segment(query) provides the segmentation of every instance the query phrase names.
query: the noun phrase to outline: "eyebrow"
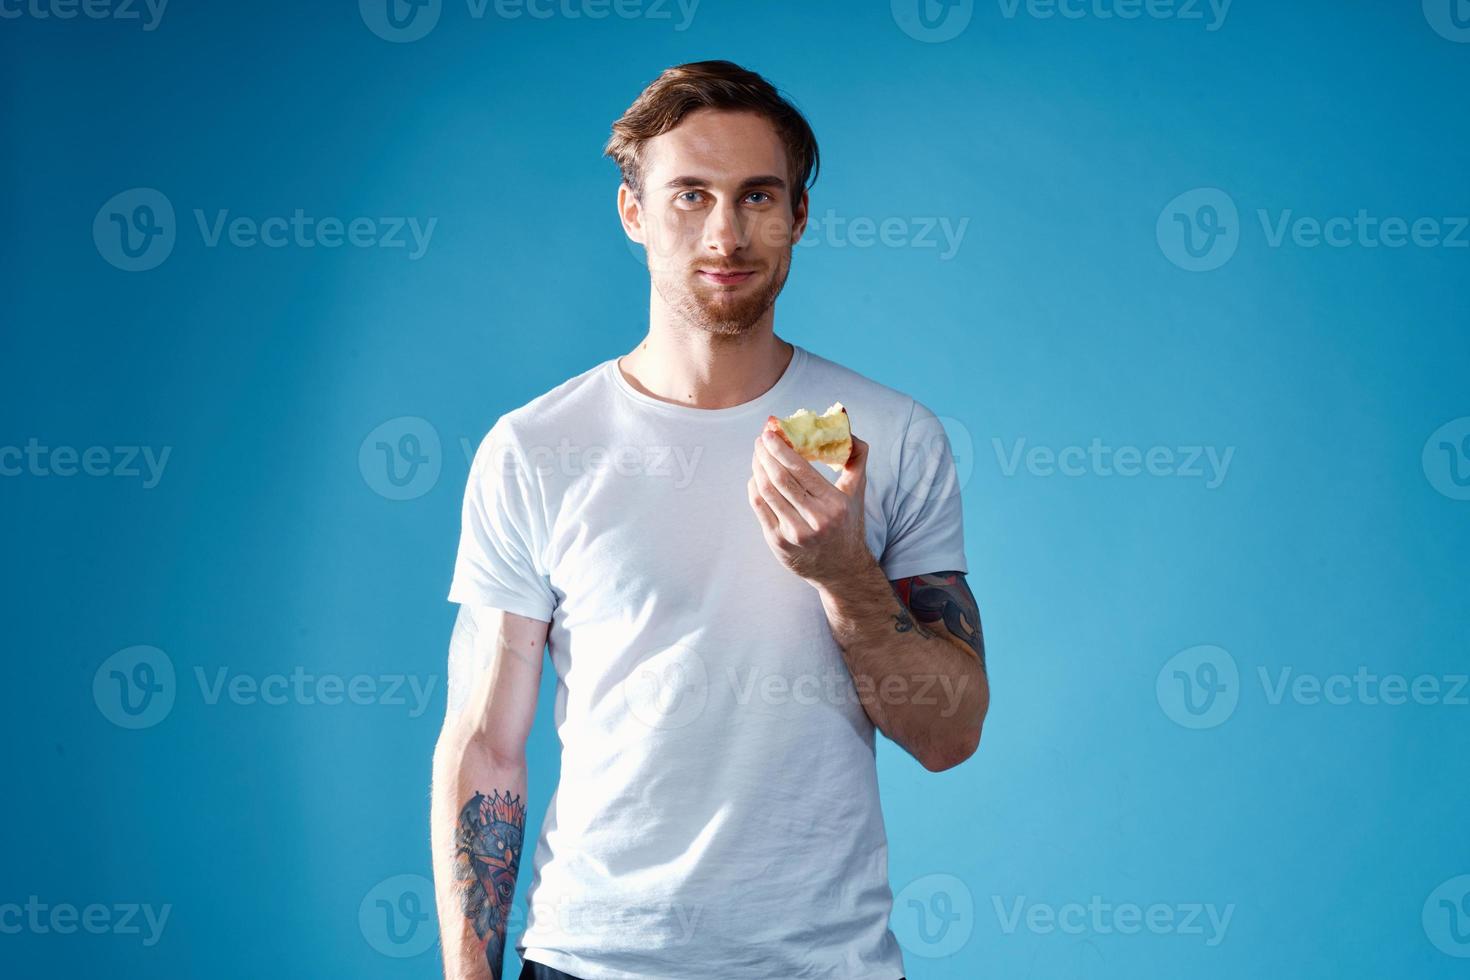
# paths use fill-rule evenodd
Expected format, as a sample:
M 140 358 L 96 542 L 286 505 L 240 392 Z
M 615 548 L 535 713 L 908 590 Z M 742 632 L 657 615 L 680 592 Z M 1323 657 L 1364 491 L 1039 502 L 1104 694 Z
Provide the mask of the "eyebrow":
M 745 190 L 753 188 L 774 187 L 782 190 L 786 190 L 786 181 L 778 175 L 760 175 L 747 178 L 739 184 L 739 190 Z M 694 176 L 680 176 L 672 179 L 666 183 L 665 188 L 704 188 L 710 186 L 710 182 L 705 178 Z

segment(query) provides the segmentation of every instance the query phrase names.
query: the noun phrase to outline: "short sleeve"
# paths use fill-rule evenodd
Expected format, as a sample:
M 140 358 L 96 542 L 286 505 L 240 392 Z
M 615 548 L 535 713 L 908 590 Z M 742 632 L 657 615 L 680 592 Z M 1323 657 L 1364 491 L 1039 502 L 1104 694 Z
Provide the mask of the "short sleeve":
M 915 400 L 896 455 L 895 496 L 889 523 L 887 541 L 879 564 L 888 580 L 941 571 L 968 572 L 964 551 L 963 524 L 959 477 L 950 440 L 939 419 L 925 406 Z
M 536 543 L 545 540 L 544 518 L 530 467 L 503 418 L 488 433 L 476 453 L 464 495 L 460 540 L 448 597 L 450 601 L 492 607 L 550 623 L 556 599 L 540 562 Z

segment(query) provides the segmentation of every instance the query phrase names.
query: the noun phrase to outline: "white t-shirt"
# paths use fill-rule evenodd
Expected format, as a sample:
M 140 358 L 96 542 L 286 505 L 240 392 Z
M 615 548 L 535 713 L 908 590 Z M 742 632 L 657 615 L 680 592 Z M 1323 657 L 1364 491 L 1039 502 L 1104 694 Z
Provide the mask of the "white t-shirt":
M 905 972 L 900 949 L 888 925 L 892 903 L 874 754 L 874 733 L 815 589 L 783 566 L 769 548 L 747 499 L 753 443 L 767 417 L 844 403 L 855 434 L 870 444 L 865 501 L 867 540 L 888 579 L 946 570 L 966 571 L 957 473 L 944 429 L 931 411 L 910 397 L 796 345 L 789 365 L 770 391 L 742 405 L 712 410 L 664 403 L 634 389 L 611 358 L 499 418 L 478 449 L 464 500 L 462 533 L 449 598 L 550 622 L 548 647 L 558 680 L 553 717 L 562 747 L 560 784 L 548 804 L 534 856 L 527 924 L 515 947 L 521 955 L 588 980 L 831 978 L 897 980 Z

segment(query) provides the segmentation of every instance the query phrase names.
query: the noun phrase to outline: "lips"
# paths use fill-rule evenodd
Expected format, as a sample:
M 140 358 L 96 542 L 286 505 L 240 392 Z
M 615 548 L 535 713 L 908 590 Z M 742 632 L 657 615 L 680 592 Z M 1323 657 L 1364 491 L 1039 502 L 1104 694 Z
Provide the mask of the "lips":
M 708 281 L 724 285 L 742 283 L 754 275 L 754 270 L 710 270 L 700 269 L 700 274 Z

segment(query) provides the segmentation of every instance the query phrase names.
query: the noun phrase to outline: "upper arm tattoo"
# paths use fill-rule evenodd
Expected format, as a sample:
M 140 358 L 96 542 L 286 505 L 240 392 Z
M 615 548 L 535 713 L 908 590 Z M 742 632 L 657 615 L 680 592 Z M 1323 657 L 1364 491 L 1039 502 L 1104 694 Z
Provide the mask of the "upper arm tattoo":
M 977 658 L 983 671 L 986 665 L 983 635 L 977 603 L 965 580 L 965 573 L 957 571 L 943 571 L 895 580 L 891 583 L 900 599 L 920 624 L 942 623 L 953 637 Z

